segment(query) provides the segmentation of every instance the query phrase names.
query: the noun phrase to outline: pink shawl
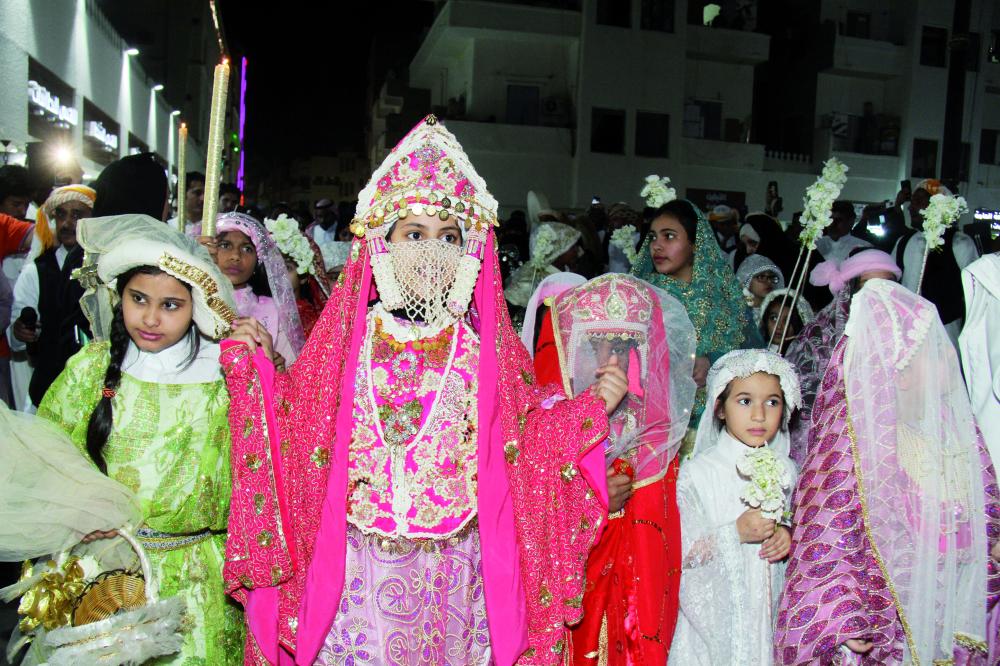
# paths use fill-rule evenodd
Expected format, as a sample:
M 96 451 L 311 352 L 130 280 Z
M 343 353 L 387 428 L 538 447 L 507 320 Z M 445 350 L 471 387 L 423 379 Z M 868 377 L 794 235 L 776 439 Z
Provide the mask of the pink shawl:
M 353 252 L 310 339 L 288 373 L 270 379 L 269 363 L 259 355 L 252 360 L 243 345 L 226 342 L 222 360 L 231 396 L 233 490 L 224 576 L 230 593 L 246 605 L 248 628 L 246 663 L 287 663 L 312 664 L 338 609 L 343 584 L 346 537 L 347 444 L 352 434 L 353 385 L 370 301 L 376 295 L 364 241 L 355 241 Z M 588 392 L 573 400 L 553 400 L 552 389 L 535 386 L 531 361 L 511 325 L 502 293 L 492 231 L 472 300 L 471 319 L 481 341 L 479 383 L 478 515 L 491 643 L 496 664 L 559 664 L 564 646 L 562 625 L 579 621 L 586 556 L 597 537 L 606 510 L 598 498 L 604 477 L 601 446 L 609 428 L 602 400 Z

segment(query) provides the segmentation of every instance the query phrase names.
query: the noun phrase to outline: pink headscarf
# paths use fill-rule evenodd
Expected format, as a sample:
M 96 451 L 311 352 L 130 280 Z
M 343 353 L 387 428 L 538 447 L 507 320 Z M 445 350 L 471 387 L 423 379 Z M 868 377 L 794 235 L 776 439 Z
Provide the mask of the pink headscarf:
M 817 265 L 809 276 L 810 283 L 815 286 L 829 286 L 831 292 L 835 295 L 839 293 L 850 280 L 870 271 L 885 271 L 893 273 L 898 281 L 902 277 L 902 272 L 891 256 L 881 250 L 869 249 L 860 252 L 839 263 L 834 260 L 827 260 Z

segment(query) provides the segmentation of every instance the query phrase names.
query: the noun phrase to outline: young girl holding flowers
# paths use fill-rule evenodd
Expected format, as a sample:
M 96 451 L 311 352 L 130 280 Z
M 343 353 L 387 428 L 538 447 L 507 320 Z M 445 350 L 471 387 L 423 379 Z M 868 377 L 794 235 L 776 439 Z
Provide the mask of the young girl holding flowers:
M 798 379 L 791 365 L 775 353 L 762 350 L 736 350 L 721 357 L 710 370 L 708 380 L 708 405 L 699 424 L 694 458 L 682 466 L 676 488 L 681 518 L 682 554 L 679 621 L 670 652 L 670 664 L 771 664 L 773 611 L 782 587 L 784 565 L 780 564 L 788 552 L 791 540 L 786 516 L 796 474 L 795 465 L 788 456 L 788 419 L 801 402 Z

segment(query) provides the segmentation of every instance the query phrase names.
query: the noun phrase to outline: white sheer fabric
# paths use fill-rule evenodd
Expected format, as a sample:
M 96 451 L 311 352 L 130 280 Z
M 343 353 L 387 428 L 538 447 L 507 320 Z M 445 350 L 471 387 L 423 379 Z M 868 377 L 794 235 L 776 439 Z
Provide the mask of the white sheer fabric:
M 545 304 L 546 299 L 552 299 L 567 290 L 584 284 L 587 279 L 578 274 L 569 272 L 560 272 L 549 276 L 541 281 L 529 300 L 526 308 L 521 331 L 521 339 L 530 355 L 534 358 L 536 340 L 535 331 L 539 309 L 544 305 L 551 305 L 551 300 Z
M 59 552 L 77 544 L 82 537 L 96 530 L 108 530 L 128 524 L 137 525 L 141 516 L 134 493 L 99 471 L 77 448 L 58 426 L 40 417 L 12 411 L 0 404 L 0 460 L 4 461 L 0 474 L 0 561 L 20 561 Z
M 682 465 L 677 486 L 677 500 L 681 517 L 682 567 L 680 590 L 680 613 L 670 652 L 669 664 L 679 666 L 762 665 L 771 663 L 774 610 L 784 583 L 784 563 L 770 564 L 759 557 L 761 544 L 741 544 L 735 521 L 749 508 L 739 497 L 748 480 L 737 472 L 737 462 L 751 449 L 723 430 L 716 445 Z M 786 455 L 782 459 L 793 479 L 796 474 L 794 463 Z M 785 508 L 790 507 L 791 493 L 789 489 Z
M 984 607 L 968 600 L 980 598 L 986 588 L 987 556 L 984 491 L 977 431 L 953 346 L 932 304 L 895 282 L 871 279 L 853 299 L 846 331 L 845 376 L 854 452 L 866 526 L 894 592 L 899 613 L 908 632 L 908 661 L 927 663 L 950 658 L 956 632 L 984 642 Z

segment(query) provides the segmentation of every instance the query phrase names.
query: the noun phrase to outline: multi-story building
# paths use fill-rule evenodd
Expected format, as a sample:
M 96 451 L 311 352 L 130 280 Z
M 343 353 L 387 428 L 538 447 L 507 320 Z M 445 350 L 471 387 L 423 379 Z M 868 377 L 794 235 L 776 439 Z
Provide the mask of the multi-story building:
M 358 193 L 366 184 L 370 172 L 367 161 L 357 152 L 345 151 L 330 155 L 320 155 L 293 160 L 283 169 L 272 171 L 262 183 L 258 199 L 263 206 L 283 202 L 295 207 L 311 208 L 318 200 L 327 199 L 333 202 L 355 202 Z
M 82 167 L 87 183 L 109 163 L 129 153 L 151 151 L 166 168 L 175 169 L 177 128 L 182 120 L 188 123 L 187 170 L 204 170 L 213 66 L 220 61 L 222 45 L 207 3 L 184 0 L 139 8 L 128 2 L 85 0 L 6 0 L 0 4 L 0 83 L 5 94 L 0 95 L 0 135 L 6 163 L 24 163 L 30 152 L 32 162 L 74 160 Z M 126 35 L 129 25 L 141 24 L 161 31 Z M 234 67 L 230 89 L 238 92 L 240 76 Z M 229 124 L 235 126 L 237 115 L 234 102 Z M 223 176 L 230 181 L 234 174 L 231 166 Z M 163 15 L 149 16 L 154 9 Z M 230 100 L 239 100 L 231 91 Z
M 939 174 L 946 96 L 948 45 L 954 1 L 894 0 L 874 6 L 861 0 L 727 0 L 710 26 L 704 25 L 704 3 L 697 0 L 439 0 L 436 17 L 408 70 L 408 81 L 388 80 L 373 104 L 368 159 L 376 164 L 420 115 L 433 110 L 443 116 L 486 178 L 505 211 L 524 207 L 527 190 L 543 191 L 556 208 L 583 208 L 593 196 L 636 203 L 644 177 L 652 173 L 669 176 L 681 194 L 705 207 L 721 201 L 762 210 L 768 183 L 777 180 L 788 217 L 825 159 L 836 155 L 852 169 L 843 197 L 865 203 L 895 198 L 900 181 Z M 970 46 L 963 132 L 970 160 L 961 190 L 973 207 L 1000 208 L 1000 104 L 1000 66 L 992 55 L 1000 14 L 987 0 L 972 0 L 973 30 L 981 30 Z

